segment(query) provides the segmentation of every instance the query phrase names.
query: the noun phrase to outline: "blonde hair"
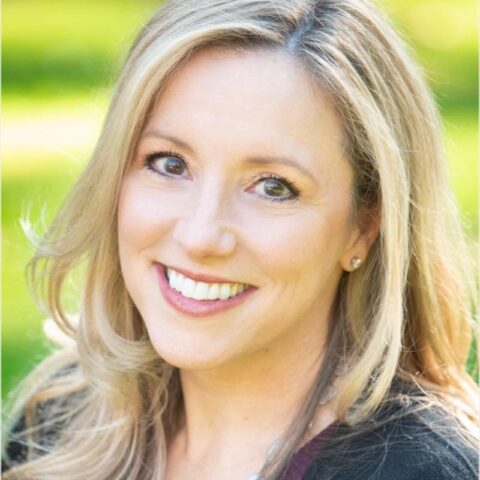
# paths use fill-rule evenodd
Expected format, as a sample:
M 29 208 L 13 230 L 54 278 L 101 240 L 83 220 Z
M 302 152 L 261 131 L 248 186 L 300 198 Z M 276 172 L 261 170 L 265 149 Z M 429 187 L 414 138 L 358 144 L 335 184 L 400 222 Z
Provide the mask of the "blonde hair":
M 144 479 L 163 478 L 168 440 L 175 430 L 176 415 L 181 399 L 178 371 L 158 357 L 149 340 L 143 321 L 129 296 L 120 271 L 117 237 L 116 211 L 120 188 L 149 110 L 171 74 L 195 52 L 208 47 L 281 49 L 299 60 L 331 98 L 343 120 L 349 157 L 355 173 L 353 197 L 356 211 L 365 206 L 378 219 L 381 233 L 360 270 L 343 276 L 338 291 L 327 354 L 311 394 L 293 422 L 281 452 L 261 470 L 267 479 L 277 479 L 297 448 L 322 395 L 341 370 L 344 381 L 339 397 L 339 418 L 353 426 L 361 423 L 384 402 L 395 377 L 421 386 L 446 407 L 468 414 L 475 386 L 464 369 L 471 340 L 474 295 L 467 252 L 447 178 L 440 134 L 441 126 L 433 100 L 417 67 L 390 25 L 367 0 L 176 0 L 168 2 L 142 29 L 130 50 L 119 80 L 93 157 L 42 241 L 30 266 L 30 276 L 49 314 L 76 345 L 45 361 L 30 377 L 15 411 L 33 412 L 42 403 L 44 420 L 30 418 L 33 435 L 58 422 L 68 422 L 53 445 L 40 447 L 30 438 L 32 449 L 29 461 L 5 474 L 5 480 L 16 478 L 57 479 Z M 85 265 L 84 283 L 78 327 L 68 319 L 60 298 L 67 276 L 78 265 Z M 48 401 L 68 394 L 68 403 Z

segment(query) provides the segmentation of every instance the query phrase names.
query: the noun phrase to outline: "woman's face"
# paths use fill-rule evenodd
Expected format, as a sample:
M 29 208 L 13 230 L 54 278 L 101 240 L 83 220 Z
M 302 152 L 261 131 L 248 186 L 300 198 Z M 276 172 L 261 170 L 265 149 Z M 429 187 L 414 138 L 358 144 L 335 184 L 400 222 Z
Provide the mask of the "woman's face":
M 343 269 L 348 269 L 352 256 L 363 254 L 362 238 L 351 219 L 351 192 L 353 172 L 342 147 L 342 127 L 335 110 L 310 77 L 292 58 L 281 52 L 268 50 L 242 51 L 211 49 L 198 53 L 177 71 L 166 86 L 144 128 L 130 169 L 123 184 L 118 212 L 120 259 L 127 288 L 143 319 L 154 347 L 162 358 L 181 368 L 209 368 L 257 354 L 319 353 L 325 338 L 329 312 Z

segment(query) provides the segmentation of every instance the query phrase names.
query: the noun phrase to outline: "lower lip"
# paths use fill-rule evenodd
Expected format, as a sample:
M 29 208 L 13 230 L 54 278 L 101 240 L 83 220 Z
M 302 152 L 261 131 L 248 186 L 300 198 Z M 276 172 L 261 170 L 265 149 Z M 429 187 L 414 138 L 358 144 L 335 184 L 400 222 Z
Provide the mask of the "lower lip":
M 190 316 L 197 317 L 210 316 L 234 307 L 245 301 L 257 288 L 250 287 L 243 292 L 235 296 L 225 300 L 197 300 L 185 297 L 177 291 L 171 287 L 166 276 L 165 266 L 159 264 L 155 264 L 161 292 L 166 301 L 177 310 L 182 313 Z

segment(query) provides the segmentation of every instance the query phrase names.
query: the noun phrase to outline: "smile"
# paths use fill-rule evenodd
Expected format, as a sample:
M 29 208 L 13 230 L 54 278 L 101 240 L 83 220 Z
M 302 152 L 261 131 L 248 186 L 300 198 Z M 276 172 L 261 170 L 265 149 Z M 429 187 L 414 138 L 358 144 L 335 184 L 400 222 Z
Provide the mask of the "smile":
M 248 288 L 248 285 L 241 283 L 214 283 L 198 282 L 171 268 L 167 268 L 166 272 L 170 287 L 181 293 L 185 297 L 197 300 L 225 300 L 241 293 Z
M 243 283 L 228 282 L 221 278 L 204 275 L 192 274 L 156 263 L 157 276 L 161 293 L 169 305 L 184 314 L 195 317 L 209 316 L 234 307 L 245 301 L 258 289 L 254 286 Z

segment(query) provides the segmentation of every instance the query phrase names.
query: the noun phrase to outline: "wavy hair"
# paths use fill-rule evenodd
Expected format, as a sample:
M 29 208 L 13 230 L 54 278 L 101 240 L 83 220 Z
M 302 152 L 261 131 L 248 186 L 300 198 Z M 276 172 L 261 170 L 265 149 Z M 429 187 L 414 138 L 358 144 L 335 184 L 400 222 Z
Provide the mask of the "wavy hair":
M 197 51 L 214 45 L 226 48 L 282 50 L 297 59 L 315 78 L 320 88 L 329 96 L 341 116 L 354 177 L 353 195 L 355 210 L 365 207 L 378 219 L 381 231 L 361 270 L 343 275 L 338 290 L 325 359 L 305 404 L 293 420 L 280 453 L 266 462 L 261 473 L 269 480 L 277 479 L 296 450 L 322 396 L 340 371 L 343 378 L 338 417 L 350 425 L 359 425 L 384 402 L 396 377 L 421 386 L 447 409 L 468 415 L 475 386 L 464 369 L 471 343 L 474 299 L 468 252 L 459 223 L 459 217 L 447 180 L 438 112 L 424 80 L 409 51 L 382 15 L 366 0 L 174 0 L 166 3 L 140 31 L 127 56 L 94 155 L 39 245 L 29 268 L 29 276 L 45 309 L 75 345 L 50 357 L 27 379 L 15 411 L 27 412 L 29 461 L 8 471 L 4 480 L 16 478 L 57 479 L 163 479 L 168 441 L 175 429 L 177 414 L 182 398 L 177 369 L 163 361 L 153 349 L 141 317 L 126 290 L 119 263 L 116 216 L 120 188 L 149 110 L 173 73 Z M 78 325 L 69 319 L 62 303 L 62 292 L 69 274 L 80 265 L 83 269 L 83 287 Z M 56 441 L 46 444 L 34 439 L 51 426 L 63 425 Z

